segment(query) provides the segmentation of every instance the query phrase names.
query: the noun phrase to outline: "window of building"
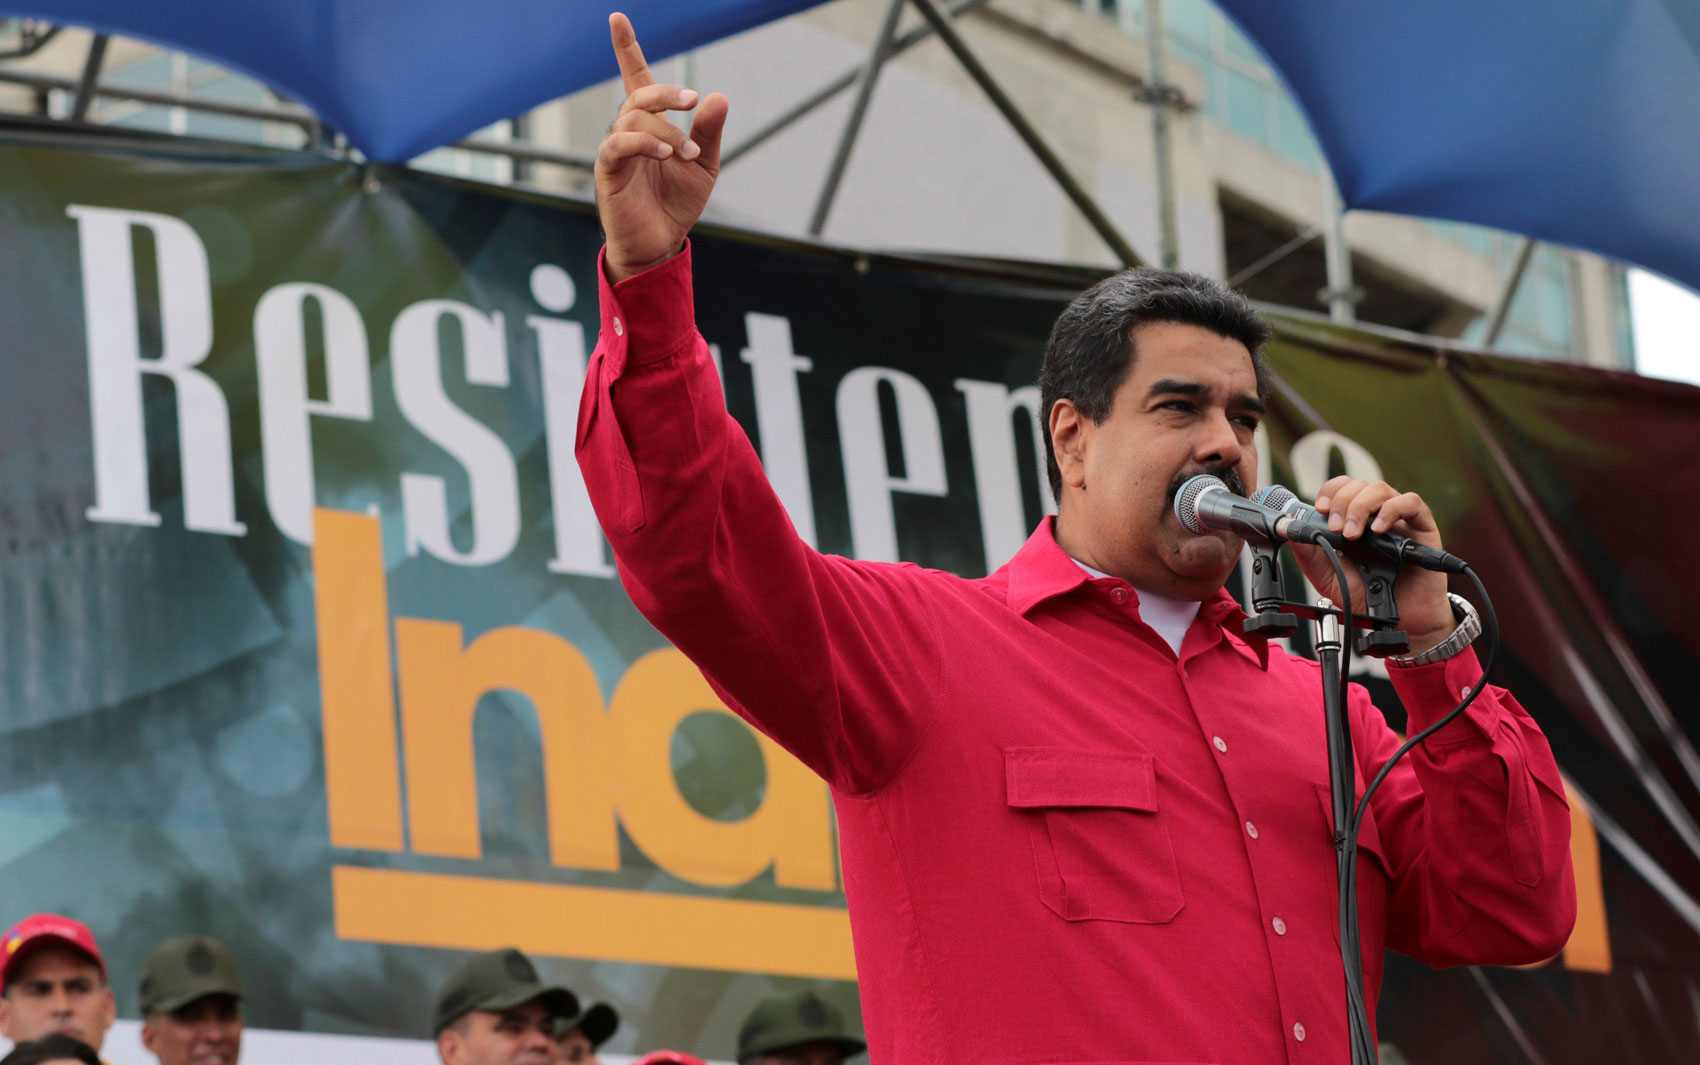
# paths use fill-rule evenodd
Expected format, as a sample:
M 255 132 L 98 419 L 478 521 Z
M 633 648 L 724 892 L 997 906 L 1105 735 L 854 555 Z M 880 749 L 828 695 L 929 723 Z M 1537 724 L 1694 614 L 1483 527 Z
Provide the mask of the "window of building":
M 1535 249 L 1495 345 L 1497 349 L 1536 357 L 1566 359 L 1575 357 L 1575 289 L 1574 266 L 1571 254 L 1543 243 Z M 1477 226 L 1443 222 L 1431 224 L 1445 232 L 1451 231 L 1472 248 L 1485 244 L 1484 253 L 1507 269 L 1521 239 L 1514 235 Z M 1486 315 L 1481 316 L 1464 331 L 1463 339 L 1479 343 L 1485 338 Z
M 220 114 L 183 107 L 137 101 L 114 95 L 96 95 L 88 116 L 94 123 L 166 133 L 288 148 L 302 147 L 307 137 L 298 125 Z M 152 52 L 123 63 L 112 64 L 101 74 L 101 88 L 112 90 L 134 89 L 223 103 L 266 106 L 277 102 L 271 93 L 260 83 L 203 60 L 175 52 Z M 68 117 L 73 103 L 71 92 L 55 92 L 50 100 L 50 113 L 58 117 Z
M 1611 269 L 1611 308 L 1613 329 L 1617 347 L 1616 362 L 1625 368 L 1633 368 L 1636 364 L 1633 322 L 1630 299 L 1628 270 L 1614 265 Z
M 1208 118 L 1306 168 L 1321 168 L 1321 156 L 1307 123 L 1278 78 L 1268 66 L 1255 44 L 1208 0 L 1164 0 L 1163 16 L 1171 54 L 1203 73 L 1206 87 L 1202 108 Z M 1077 6 L 1114 21 L 1133 37 L 1144 36 L 1144 0 L 1069 0 Z
M 409 165 L 416 168 L 468 179 L 493 183 L 512 183 L 516 178 L 514 160 L 503 156 L 451 147 L 439 147 L 413 159 Z M 472 139 L 506 143 L 517 139 L 514 121 L 504 119 L 474 134 Z

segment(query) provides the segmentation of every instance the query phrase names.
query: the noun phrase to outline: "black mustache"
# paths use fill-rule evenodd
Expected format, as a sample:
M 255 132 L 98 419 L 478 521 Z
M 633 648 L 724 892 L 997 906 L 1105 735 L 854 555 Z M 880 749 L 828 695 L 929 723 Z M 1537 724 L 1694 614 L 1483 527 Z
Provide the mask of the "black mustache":
M 1234 468 L 1225 466 L 1212 468 L 1204 468 L 1186 471 L 1177 475 L 1169 487 L 1167 493 L 1168 505 L 1172 508 L 1176 496 L 1180 488 L 1189 480 L 1196 476 L 1207 475 L 1215 477 L 1222 481 L 1233 494 L 1243 497 L 1249 496 L 1243 481 Z

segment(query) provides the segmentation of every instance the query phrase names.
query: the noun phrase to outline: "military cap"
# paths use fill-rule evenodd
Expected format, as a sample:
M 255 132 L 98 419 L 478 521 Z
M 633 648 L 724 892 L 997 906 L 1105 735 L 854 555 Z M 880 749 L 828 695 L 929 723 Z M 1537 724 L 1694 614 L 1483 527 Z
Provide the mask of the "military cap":
M 591 1006 L 578 1016 L 563 1018 L 556 1022 L 556 1038 L 563 1037 L 575 1028 L 581 1032 L 594 1048 L 600 1047 L 619 1028 L 619 1015 L 610 1005 L 598 1003 Z
M 555 1018 L 572 1017 L 580 1011 L 577 997 L 563 987 L 543 984 L 530 960 L 515 948 L 504 948 L 474 955 L 460 967 L 438 995 L 433 1014 L 433 1038 L 467 1013 L 475 1011 L 500 1012 L 538 999 Z
M 810 989 L 768 997 L 758 1004 L 745 1021 L 739 1034 L 738 1061 L 801 1044 L 820 1042 L 834 1044 L 842 1048 L 847 1056 L 860 1053 L 867 1048 L 864 1042 L 847 1034 L 842 1013 Z
M 155 947 L 144 964 L 139 989 L 140 1010 L 143 1014 L 172 1012 L 208 995 L 222 994 L 241 999 L 245 994 L 233 955 L 223 943 L 209 936 L 195 935 L 167 940 Z

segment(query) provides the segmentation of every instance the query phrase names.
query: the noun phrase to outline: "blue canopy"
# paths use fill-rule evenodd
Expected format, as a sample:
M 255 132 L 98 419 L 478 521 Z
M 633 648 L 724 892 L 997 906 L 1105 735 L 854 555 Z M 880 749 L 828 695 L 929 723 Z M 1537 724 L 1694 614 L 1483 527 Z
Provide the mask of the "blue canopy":
M 818 4 L 821 0 L 223 0 L 0 0 L 0 13 L 84 26 L 193 53 L 255 78 L 308 107 L 372 159 L 403 161 L 557 97 L 619 75 L 609 44 L 608 14 L 618 9 L 630 15 L 650 60 L 673 55 Z
M 1428 0 L 1424 3 L 1370 3 L 1363 0 L 1219 0 L 1268 56 L 1307 113 L 1348 206 L 1482 223 L 1628 260 L 1700 289 L 1700 8 L 1693 0 L 1582 0 L 1553 4 L 1513 0 Z M 310 107 L 372 158 L 404 159 L 617 73 L 607 43 L 606 12 L 616 5 L 629 12 L 652 59 L 674 54 L 814 5 L 818 0 L 0 0 L 14 14 L 88 26 L 193 52 L 256 77 Z
M 1700 290 L 1700 4 L 1693 0 L 1426 0 L 1420 4 L 1344 0 L 1217 0 L 1268 56 L 1303 108 L 1337 180 L 1343 202 L 1352 207 L 1478 223 L 1574 246 L 1647 267 Z

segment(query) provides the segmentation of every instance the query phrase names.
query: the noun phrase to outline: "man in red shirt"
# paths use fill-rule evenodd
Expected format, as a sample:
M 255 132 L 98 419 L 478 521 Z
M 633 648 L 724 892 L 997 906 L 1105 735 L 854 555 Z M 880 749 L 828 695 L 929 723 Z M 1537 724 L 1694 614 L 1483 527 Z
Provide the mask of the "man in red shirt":
M 1058 318 L 1040 382 L 1059 510 L 1002 569 L 984 579 L 821 555 L 799 540 L 743 432 L 727 414 L 709 349 L 694 327 L 687 233 L 705 206 L 717 172 L 727 100 L 653 82 L 628 21 L 610 20 L 628 97 L 597 158 L 597 199 L 607 242 L 601 265 L 601 334 L 580 407 L 577 447 L 585 478 L 633 603 L 699 667 L 728 704 L 826 779 L 835 800 L 871 1060 L 892 1065 L 939 1061 L 1264 1064 L 1349 1060 L 1318 667 L 1241 634 L 1239 606 L 1222 589 L 1243 545 L 1231 535 L 1191 536 L 1172 517 L 1173 489 L 1200 471 L 1254 488 L 1264 327 L 1238 297 L 1195 275 L 1131 270 L 1088 290 Z M 1412 752 L 1377 791 L 1363 825 L 1358 871 L 1366 993 L 1372 1015 L 1387 946 L 1433 964 L 1538 962 L 1560 951 L 1574 919 L 1568 815 L 1557 770 L 1541 732 L 1507 691 L 1486 689 L 1462 718 Z M 1390 670 L 1414 730 L 1442 717 L 1481 676 L 1439 575 L 1412 569 L 1395 586 L 1414 660 Z M 1345 537 L 1390 530 L 1439 548 L 1441 536 L 1424 501 L 1383 484 L 1335 478 L 1315 503 Z M 1399 743 L 1359 688 L 1349 700 L 1360 790 Z M 1330 569 L 1305 556 L 1306 574 L 1324 594 L 1339 599 Z M 697 109 L 689 133 L 668 123 L 665 112 Z

